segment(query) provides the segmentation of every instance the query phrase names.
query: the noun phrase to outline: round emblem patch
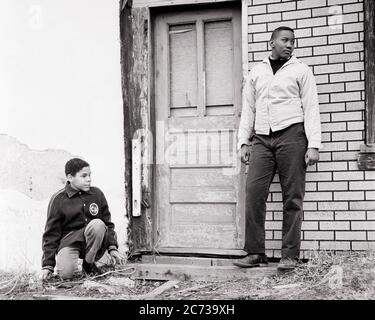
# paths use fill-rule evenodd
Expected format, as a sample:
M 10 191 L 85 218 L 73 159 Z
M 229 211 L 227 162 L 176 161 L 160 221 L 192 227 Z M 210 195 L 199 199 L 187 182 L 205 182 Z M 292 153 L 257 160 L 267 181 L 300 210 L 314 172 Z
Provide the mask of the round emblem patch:
M 95 203 L 91 203 L 89 207 L 89 211 L 91 215 L 96 216 L 98 214 L 99 210 L 98 205 Z

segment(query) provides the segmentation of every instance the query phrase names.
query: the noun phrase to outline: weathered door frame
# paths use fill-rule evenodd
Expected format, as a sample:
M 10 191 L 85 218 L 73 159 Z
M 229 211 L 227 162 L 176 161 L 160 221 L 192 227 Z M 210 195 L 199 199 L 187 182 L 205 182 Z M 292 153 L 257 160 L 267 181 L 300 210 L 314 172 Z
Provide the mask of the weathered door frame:
M 130 255 L 155 252 L 156 245 L 153 240 L 158 238 L 153 223 L 156 217 L 153 208 L 154 198 L 153 187 L 155 183 L 154 169 L 155 163 L 155 156 L 151 150 L 156 150 L 153 135 L 155 131 L 155 117 L 153 107 L 153 62 L 151 21 L 153 12 L 161 7 L 176 5 L 190 5 L 211 4 L 219 2 L 228 3 L 241 1 L 241 31 L 242 53 L 242 71 L 243 77 L 247 74 L 248 68 L 248 18 L 247 14 L 248 0 L 237 0 L 233 1 L 223 0 L 216 1 L 204 0 L 151 1 L 141 0 L 133 5 L 131 1 L 123 0 L 120 4 L 120 29 L 122 85 L 124 120 L 125 184 L 125 207 L 126 215 L 129 220 L 128 235 L 128 244 Z M 132 167 L 134 159 L 132 157 L 132 139 L 138 139 L 141 143 L 142 170 L 141 181 L 132 181 Z M 140 183 L 142 200 L 141 212 L 140 216 L 133 216 L 133 206 L 132 187 L 133 183 Z

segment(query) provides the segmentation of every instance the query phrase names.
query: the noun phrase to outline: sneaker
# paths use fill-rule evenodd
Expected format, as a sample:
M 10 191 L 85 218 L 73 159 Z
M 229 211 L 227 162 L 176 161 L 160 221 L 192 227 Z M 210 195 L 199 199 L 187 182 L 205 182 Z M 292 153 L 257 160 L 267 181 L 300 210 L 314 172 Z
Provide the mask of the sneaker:
M 234 265 L 239 267 L 246 268 L 255 267 L 266 266 L 268 263 L 266 255 L 254 254 L 250 254 L 245 257 L 240 259 L 238 259 L 234 260 L 233 263 Z
M 93 276 L 102 274 L 101 270 L 94 264 L 96 263 L 88 263 L 84 260 L 82 264 L 82 269 L 87 276 Z
M 297 260 L 293 258 L 282 258 L 279 263 L 277 267 L 277 270 L 280 271 L 287 271 L 295 269 L 295 268 L 297 265 Z

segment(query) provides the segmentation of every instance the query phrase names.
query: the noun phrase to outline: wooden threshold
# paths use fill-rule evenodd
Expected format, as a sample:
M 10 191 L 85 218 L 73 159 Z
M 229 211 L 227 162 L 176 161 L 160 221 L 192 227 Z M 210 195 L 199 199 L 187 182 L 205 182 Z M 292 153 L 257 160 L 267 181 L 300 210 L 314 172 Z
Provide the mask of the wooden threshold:
M 220 256 L 235 257 L 239 257 L 247 255 L 245 251 L 241 249 L 227 249 L 205 248 L 198 248 L 178 247 L 160 247 L 155 249 L 157 253 L 164 254 L 176 254 L 181 255 L 183 254 L 191 256 Z
M 134 267 L 135 271 L 131 276 L 132 279 L 157 280 L 202 281 L 217 281 L 240 280 L 254 279 L 257 278 L 261 279 L 266 276 L 274 275 L 277 273 L 276 264 L 272 263 L 267 267 L 251 268 L 240 268 L 232 265 L 230 266 L 206 266 L 178 264 L 169 264 L 139 263 L 137 264 L 129 264 L 128 267 Z

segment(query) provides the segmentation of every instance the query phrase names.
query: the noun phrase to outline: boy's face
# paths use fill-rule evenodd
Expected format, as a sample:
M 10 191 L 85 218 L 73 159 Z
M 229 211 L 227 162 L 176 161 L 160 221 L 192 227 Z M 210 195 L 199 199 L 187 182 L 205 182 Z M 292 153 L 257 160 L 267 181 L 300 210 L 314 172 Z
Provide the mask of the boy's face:
M 77 190 L 88 191 L 90 190 L 91 182 L 91 171 L 89 166 L 83 168 L 79 171 L 73 176 L 70 174 L 67 175 L 68 180 L 73 188 Z
M 272 56 L 277 59 L 281 58 L 285 59 L 289 59 L 291 56 L 294 49 L 295 41 L 294 33 L 288 30 L 282 30 L 277 33 L 277 34 L 275 38 L 270 41 L 270 43 L 272 50 Z

